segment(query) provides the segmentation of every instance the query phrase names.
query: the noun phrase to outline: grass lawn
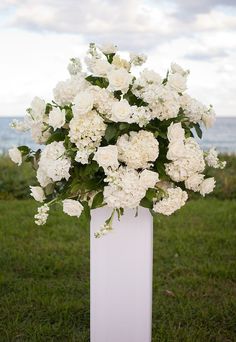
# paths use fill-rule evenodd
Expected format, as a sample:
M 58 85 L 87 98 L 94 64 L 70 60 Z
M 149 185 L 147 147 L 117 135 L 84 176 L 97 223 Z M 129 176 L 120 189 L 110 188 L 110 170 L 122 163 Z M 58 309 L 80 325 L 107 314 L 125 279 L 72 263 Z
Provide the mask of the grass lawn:
M 71 218 L 58 211 L 53 212 L 49 219 L 47 226 L 39 228 L 33 224 L 32 213 L 37 210 L 34 201 L 19 201 L 0 201 L 0 342 L 17 341 L 76 341 L 80 342 L 89 341 L 89 229 L 78 226 L 76 219 Z M 189 201 L 184 208 L 171 217 L 155 219 L 154 242 L 154 284 L 153 313 L 153 341 L 207 342 L 212 341 L 227 342 L 236 340 L 236 244 L 236 201 L 223 201 L 215 199 Z

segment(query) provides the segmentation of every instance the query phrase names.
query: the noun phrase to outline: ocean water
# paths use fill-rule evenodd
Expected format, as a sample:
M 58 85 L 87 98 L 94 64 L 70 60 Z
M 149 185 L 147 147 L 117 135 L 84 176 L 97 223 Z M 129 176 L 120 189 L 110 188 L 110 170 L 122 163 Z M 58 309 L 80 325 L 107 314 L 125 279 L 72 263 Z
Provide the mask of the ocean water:
M 210 130 L 203 129 L 203 140 L 198 140 L 203 149 L 209 149 L 210 147 L 214 147 L 221 152 L 232 153 L 236 153 L 236 118 L 224 117 L 226 118 L 217 118 L 216 122 L 213 128 L 209 129 Z M 27 145 L 36 150 L 38 146 L 32 141 L 29 133 L 23 133 L 17 132 L 9 127 L 10 122 L 15 118 L 4 117 L 0 117 L 0 153 L 5 153 L 10 148 L 14 146 Z

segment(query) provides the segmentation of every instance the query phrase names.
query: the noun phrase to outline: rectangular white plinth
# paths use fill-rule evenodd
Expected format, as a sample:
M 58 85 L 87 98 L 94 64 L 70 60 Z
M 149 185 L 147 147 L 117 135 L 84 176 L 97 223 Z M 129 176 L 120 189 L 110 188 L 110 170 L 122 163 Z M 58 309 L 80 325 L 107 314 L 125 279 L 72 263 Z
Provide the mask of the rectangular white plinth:
M 93 210 L 91 216 L 90 259 L 90 330 L 91 342 L 151 342 L 152 293 L 153 233 L 153 224 L 152 217 L 148 210 L 143 208 L 139 208 L 138 217 L 135 217 L 135 210 L 129 209 L 126 210 L 120 221 L 115 217 L 113 223 L 113 231 L 98 239 L 94 238 L 94 232 L 100 229 L 101 224 L 110 216 L 111 210 L 106 207 Z

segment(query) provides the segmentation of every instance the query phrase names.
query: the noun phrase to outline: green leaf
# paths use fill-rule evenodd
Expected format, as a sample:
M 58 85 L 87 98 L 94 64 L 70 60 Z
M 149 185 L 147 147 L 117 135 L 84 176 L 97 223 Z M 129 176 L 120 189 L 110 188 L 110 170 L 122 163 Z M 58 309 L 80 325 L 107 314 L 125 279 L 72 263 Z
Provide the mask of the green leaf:
M 46 106 L 45 114 L 50 114 L 48 113 L 52 110 L 53 106 L 49 103 L 47 103 Z
M 149 188 L 146 193 L 146 196 L 145 196 L 148 200 L 152 202 L 154 197 L 156 197 L 157 192 L 156 191 L 155 189 Z
M 148 198 L 144 197 L 141 201 L 140 204 L 141 206 L 147 208 L 152 209 L 153 207 L 153 205 L 152 200 L 151 202 Z
M 20 146 L 19 145 L 18 149 L 22 154 L 24 156 L 28 155 L 30 152 L 31 151 L 29 147 L 24 145 Z
M 112 54 L 103 54 L 106 56 L 107 60 L 110 64 L 113 62 L 113 58 L 115 55 L 115 53 L 110 53 Z
M 130 127 L 130 124 L 128 123 L 120 123 L 119 126 L 120 131 L 121 130 L 125 130 Z
M 65 134 L 64 132 L 60 130 L 61 131 L 56 131 L 52 133 L 50 137 L 48 138 L 46 143 L 47 145 L 55 141 L 60 142 L 58 141 L 63 141 L 65 138 Z
M 104 137 L 105 139 L 108 143 L 112 141 L 117 135 L 118 131 L 117 133 L 117 127 L 115 125 L 111 124 L 109 124 L 106 129 Z
M 90 75 L 85 78 L 85 79 L 93 85 L 100 86 L 98 87 L 104 88 L 108 88 L 106 87 L 110 84 L 109 83 L 107 79 L 102 77 L 97 77 Z
M 201 139 L 202 137 L 202 131 L 199 124 L 200 123 L 196 123 L 195 125 L 194 123 L 194 127 L 198 137 Z
M 44 190 L 46 195 L 47 196 L 53 193 L 54 189 L 54 184 L 52 183 L 50 184 L 48 184 L 45 188 Z
M 94 209 L 102 206 L 103 205 L 104 197 L 103 195 L 103 191 L 102 191 L 98 193 L 94 196 L 91 208 Z

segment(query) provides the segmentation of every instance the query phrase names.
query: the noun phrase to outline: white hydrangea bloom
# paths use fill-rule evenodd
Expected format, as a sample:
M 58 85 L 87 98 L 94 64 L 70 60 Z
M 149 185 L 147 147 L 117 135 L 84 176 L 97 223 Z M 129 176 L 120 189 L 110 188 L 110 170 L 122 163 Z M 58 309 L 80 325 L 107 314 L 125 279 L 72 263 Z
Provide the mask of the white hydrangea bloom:
M 205 160 L 208 166 L 215 168 L 218 168 L 223 169 L 225 167 L 226 163 L 225 161 L 220 161 L 218 157 L 218 152 L 214 149 L 216 148 L 212 148 L 207 152 L 206 152 L 205 156 Z
M 119 154 L 118 159 L 123 162 L 125 162 L 128 167 L 136 169 L 141 168 L 150 168 L 150 163 L 155 161 L 159 154 L 159 144 L 157 140 L 151 132 L 140 130 L 142 131 L 136 132 L 130 132 L 129 135 L 125 134 L 118 138 L 117 143 L 118 150 Z
M 122 68 L 118 69 L 115 69 L 110 71 L 107 75 L 108 80 L 109 82 L 109 86 L 108 86 L 111 91 L 116 91 L 120 90 L 122 93 L 126 93 L 131 83 L 132 83 L 133 77 L 126 69 Z
M 75 143 L 79 151 L 79 155 L 84 154 L 84 150 L 89 155 L 95 151 L 97 147 L 99 147 L 102 138 L 105 133 L 106 125 L 100 115 L 95 112 L 97 111 L 89 111 L 86 115 L 74 117 L 70 122 L 69 127 L 69 135 L 71 142 Z M 79 161 L 78 158 L 75 160 Z
M 8 153 L 11 160 L 19 166 L 22 164 L 22 155 L 19 149 L 15 147 L 14 147 L 10 149 L 9 149 Z
M 204 179 L 204 175 L 199 173 L 195 173 L 185 180 L 185 186 L 186 188 L 195 192 L 201 191 L 200 190 L 200 186 Z
M 105 88 L 101 88 L 97 86 L 93 86 L 89 87 L 89 91 L 92 95 L 93 97 L 93 104 L 96 109 L 100 114 L 105 116 L 106 118 L 110 119 L 112 106 L 115 101 L 118 102 L 118 100 L 114 98 L 113 94 Z
M 132 114 L 130 120 L 131 123 L 136 123 L 141 127 L 143 127 L 147 125 L 152 118 L 152 114 L 149 108 L 145 106 L 139 106 L 141 107 L 133 106 L 131 107 L 132 111 Z
M 34 217 L 35 219 L 35 223 L 38 225 L 44 225 L 46 223 L 48 216 L 49 206 L 46 204 L 44 204 L 44 205 L 38 208 L 38 215 L 37 213 Z
M 109 146 L 99 147 L 95 153 L 93 159 L 102 167 L 106 170 L 109 166 L 110 167 L 114 169 L 118 168 L 119 164 L 118 159 L 118 149 L 116 145 L 107 145 Z
M 75 158 L 75 162 L 76 161 L 82 164 L 88 164 L 89 162 L 89 157 L 91 153 L 92 152 L 85 149 L 80 149 L 82 150 L 77 151 Z
M 144 188 L 154 188 L 156 183 L 159 181 L 159 174 L 156 172 L 145 169 L 140 174 L 140 182 Z
M 39 202 L 43 202 L 46 198 L 44 192 L 44 190 L 39 186 L 30 186 L 30 191 L 31 191 L 30 195 L 37 201 Z
M 65 154 L 66 151 L 62 141 L 58 142 L 53 142 L 45 147 L 41 154 L 40 159 L 38 163 L 39 167 L 37 171 L 37 176 L 39 183 L 43 188 L 46 181 L 47 184 L 47 180 L 50 184 L 50 180 L 54 182 L 59 181 L 64 178 L 64 179 L 68 180 L 70 176 L 69 171 L 71 166 L 71 162 L 69 158 Z
M 160 75 L 153 70 L 152 70 L 145 68 L 140 74 L 140 75 L 134 82 L 134 88 L 144 88 L 150 86 L 148 85 L 153 85 L 160 86 L 162 83 L 162 79 Z
M 210 177 L 212 178 L 208 178 L 203 181 L 200 185 L 200 194 L 204 197 L 206 196 L 204 195 L 211 193 L 213 190 L 215 186 L 215 181 L 214 177 Z
M 66 114 L 65 110 L 63 108 L 61 111 L 61 109 L 57 107 L 56 109 L 55 107 L 50 111 L 49 115 L 49 119 L 48 122 L 50 126 L 52 126 L 55 131 L 58 128 L 60 128 L 65 124 L 66 120 L 65 118 Z
M 55 102 L 62 106 L 72 103 L 76 95 L 81 91 L 85 90 L 85 88 L 90 84 L 84 79 L 85 75 L 81 74 L 76 75 L 76 76 L 71 78 L 64 81 L 60 81 L 56 86 L 53 91 L 54 95 Z
M 168 150 L 168 157 L 173 159 L 172 163 L 165 164 L 166 172 L 171 178 L 173 180 L 177 182 L 184 181 L 192 175 L 196 173 L 200 173 L 205 169 L 205 164 L 203 152 L 200 147 L 198 143 L 192 138 L 187 138 L 184 142 L 184 147 L 180 152 L 176 149 L 172 151 L 171 157 Z M 176 152 L 175 158 L 174 156 L 174 152 Z M 180 157 L 180 153 L 184 155 Z M 170 147 L 173 146 L 171 142 Z M 179 154 L 179 159 L 178 157 Z
M 205 106 L 197 100 L 193 98 L 187 94 L 183 94 L 183 96 L 180 96 L 180 104 L 184 111 L 185 116 L 188 117 L 191 122 L 196 123 L 200 122 L 202 119 L 203 114 L 207 111 L 207 107 Z
M 172 89 L 168 86 L 161 85 L 159 86 L 153 85 L 145 88 L 144 92 L 142 96 L 145 102 L 149 103 L 149 107 L 151 108 L 152 112 L 152 118 L 158 118 L 160 121 L 172 118 L 177 117 L 180 108 L 179 99 L 180 97 L 176 91 Z
M 140 179 L 139 173 L 136 170 L 122 167 L 115 171 L 111 172 L 105 180 L 109 183 L 104 189 L 104 200 L 106 204 L 110 207 L 115 208 L 123 208 L 127 207 L 130 208 L 134 208 L 138 206 L 141 200 L 145 196 L 147 188 L 146 185 L 144 187 Z
M 80 217 L 81 214 L 83 210 L 84 209 L 82 204 L 79 201 L 70 199 L 66 199 L 62 201 L 63 207 L 63 211 L 70 216 L 73 216 Z
M 155 203 L 154 202 L 153 208 L 154 212 L 163 214 L 164 215 L 168 215 L 168 216 L 172 214 L 177 210 L 184 206 L 186 201 L 188 197 L 187 192 L 178 187 L 174 188 L 171 188 L 167 189 L 167 193 L 165 197 L 161 200 Z

